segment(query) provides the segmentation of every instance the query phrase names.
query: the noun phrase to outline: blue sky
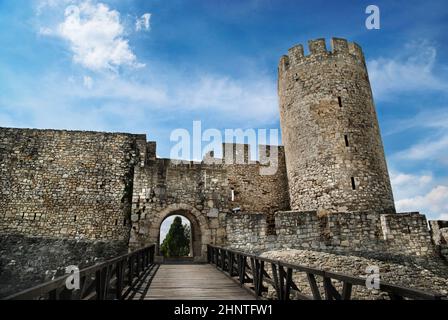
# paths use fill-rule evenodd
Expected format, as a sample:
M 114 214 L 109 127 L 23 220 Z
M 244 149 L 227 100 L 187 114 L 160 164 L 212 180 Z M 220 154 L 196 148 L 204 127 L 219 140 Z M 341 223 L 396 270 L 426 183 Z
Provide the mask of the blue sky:
M 448 21 L 448 7 L 445 1 L 288 1 L 250 0 L 246 1 L 144 0 L 45 0 L 23 1 L 0 0 L 0 126 L 92 130 L 146 133 L 149 139 L 158 141 L 158 155 L 168 157 L 172 144 L 169 139 L 172 130 L 178 128 L 191 129 L 193 120 L 202 120 L 202 128 L 279 128 L 276 84 L 278 59 L 293 45 L 317 38 L 343 37 L 361 44 L 366 56 L 397 205 L 400 211 L 416 210 L 426 214 L 432 219 L 443 217 L 448 220 L 448 54 L 446 36 Z M 364 23 L 366 18 L 365 8 L 370 4 L 378 5 L 381 11 L 381 30 L 367 30 Z

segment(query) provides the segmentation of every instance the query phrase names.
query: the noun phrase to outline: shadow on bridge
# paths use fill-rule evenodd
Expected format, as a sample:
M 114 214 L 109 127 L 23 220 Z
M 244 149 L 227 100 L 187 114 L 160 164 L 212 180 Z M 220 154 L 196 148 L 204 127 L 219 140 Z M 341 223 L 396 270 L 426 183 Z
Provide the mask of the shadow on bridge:
M 154 273 L 150 273 L 143 279 L 138 287 L 130 294 L 128 299 L 139 300 L 255 300 L 255 297 L 210 264 L 187 263 L 177 260 L 172 260 L 165 264 L 159 265 L 158 264 Z
M 152 264 L 147 270 L 141 277 L 135 285 L 130 291 L 128 296 L 125 298 L 128 300 L 136 300 L 146 296 L 147 295 L 152 282 L 160 267 L 160 265 L 158 264 Z

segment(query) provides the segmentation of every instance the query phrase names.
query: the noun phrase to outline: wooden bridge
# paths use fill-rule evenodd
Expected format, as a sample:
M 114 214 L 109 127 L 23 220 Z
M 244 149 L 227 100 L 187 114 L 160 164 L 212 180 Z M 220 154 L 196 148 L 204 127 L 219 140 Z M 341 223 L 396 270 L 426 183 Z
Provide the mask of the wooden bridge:
M 5 298 L 9 300 L 93 300 L 209 300 L 243 300 L 268 299 L 289 300 L 293 299 L 320 300 L 348 300 L 352 298 L 353 288 L 357 287 L 366 290 L 366 279 L 326 271 L 263 258 L 245 253 L 209 245 L 207 253 L 207 264 L 154 264 L 155 245 L 153 245 L 84 269 L 77 274 L 67 275 Z M 382 282 L 377 290 L 384 293 L 383 296 L 392 300 L 415 299 L 436 300 L 445 299 L 446 297 L 431 293 L 389 284 Z M 79 288 L 69 290 L 66 284 L 76 277 L 79 281 Z M 300 274 L 305 281 L 297 280 Z
M 159 266 L 153 278 L 146 277 L 141 287 L 146 289 L 142 290 L 137 288 L 131 299 L 150 300 L 250 300 L 254 300 L 255 297 L 232 281 L 224 274 L 209 264 L 164 264 Z

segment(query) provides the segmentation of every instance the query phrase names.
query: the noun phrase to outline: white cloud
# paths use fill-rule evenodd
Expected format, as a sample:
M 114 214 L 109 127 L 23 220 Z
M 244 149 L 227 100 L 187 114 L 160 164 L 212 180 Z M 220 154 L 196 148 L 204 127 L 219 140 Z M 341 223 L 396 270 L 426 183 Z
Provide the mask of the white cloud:
M 125 37 L 124 27 L 120 20 L 120 12 L 110 9 L 106 4 L 100 3 L 95 4 L 89 1 L 84 1 L 77 6 L 71 5 L 65 9 L 65 20 L 58 26 L 57 31 L 58 35 L 70 43 L 70 47 L 74 55 L 74 61 L 89 69 L 96 71 L 102 71 L 109 70 L 116 71 L 121 66 L 142 67 L 143 65 L 137 62 L 136 56 L 131 49 L 128 41 Z
M 150 25 L 151 14 L 150 13 L 146 13 L 141 16 L 141 17 L 136 19 L 136 25 L 135 27 L 136 31 L 140 31 L 142 30 L 149 31 L 151 26 Z
M 278 109 L 275 79 L 262 74 L 259 70 L 241 79 L 237 79 L 220 74 L 210 74 L 199 71 L 193 74 L 190 72 L 181 74 L 176 66 L 165 65 L 161 66 L 153 65 L 150 78 L 146 75 L 139 78 L 136 71 L 132 78 L 118 77 L 111 78 L 110 73 L 96 74 L 95 85 L 91 79 L 75 76 L 83 86 L 57 84 L 55 94 L 68 96 L 74 101 L 81 99 L 101 99 L 134 106 L 143 110 L 161 110 L 185 112 L 206 112 L 220 119 L 217 123 L 226 127 L 245 126 L 256 126 L 274 122 L 278 119 Z M 93 71 L 116 70 L 121 66 L 140 66 L 125 37 L 124 25 L 120 20 L 120 12 L 110 9 L 107 5 L 87 0 L 65 0 L 61 1 L 43 0 L 41 8 L 52 9 L 49 15 L 53 19 L 65 9 L 64 21 L 53 21 L 50 28 L 42 27 L 42 33 L 61 37 L 68 41 L 75 62 Z M 146 13 L 139 18 L 138 27 L 144 29 L 151 27 L 151 15 Z M 69 4 L 77 4 L 77 6 L 65 7 Z M 41 103 L 36 97 L 36 104 Z
M 446 150 L 448 150 L 448 122 L 445 116 L 447 112 L 445 108 L 432 108 L 433 112 L 423 112 L 412 118 L 403 121 L 397 124 L 398 129 L 391 132 L 393 133 L 411 129 L 430 130 L 426 138 L 406 149 L 396 153 L 389 159 L 394 163 L 393 167 L 398 168 L 405 166 L 409 166 L 414 167 L 422 164 L 426 167 L 430 166 L 432 171 L 438 172 L 436 177 L 430 172 L 423 172 L 410 174 L 396 171 L 392 169 L 390 175 L 393 188 L 397 211 L 419 211 L 427 215 L 428 219 L 446 219 L 448 216 L 448 181 L 445 172 L 445 164 L 448 164 L 448 156 Z M 441 170 L 437 170 L 437 164 L 442 164 Z
M 39 35 L 48 36 L 54 35 L 52 34 L 54 33 L 52 29 L 47 27 L 40 27 L 39 32 L 38 30 Z
M 92 78 L 88 76 L 84 76 L 83 79 L 83 83 L 86 88 L 90 90 L 91 88 L 92 90 L 93 84 L 93 80 Z
M 424 194 L 430 191 L 434 186 L 437 182 L 434 178 L 432 172 L 426 172 L 418 174 L 411 174 L 407 173 L 399 172 L 395 170 L 390 170 L 391 183 L 394 195 L 396 202 L 402 199 L 411 198 Z
M 196 79 L 183 85 L 178 86 L 173 95 L 177 105 L 182 106 L 188 109 L 199 110 L 206 110 L 214 112 L 219 112 L 223 118 L 242 119 L 251 119 L 263 122 L 278 118 L 278 113 L 276 87 L 275 82 L 266 77 L 260 77 L 257 79 L 247 79 L 240 81 L 227 77 L 212 75 L 204 75 Z
M 83 98 L 104 99 L 122 101 L 143 109 L 160 110 L 166 112 L 174 111 L 179 112 L 206 112 L 220 119 L 217 123 L 226 125 L 225 121 L 231 121 L 226 124 L 232 128 L 236 125 L 256 126 L 268 122 L 276 121 L 278 117 L 277 99 L 274 81 L 267 77 L 261 77 L 257 79 L 250 78 L 243 80 L 238 80 L 225 76 L 209 74 L 190 78 L 174 76 L 165 81 L 158 81 L 142 83 L 119 78 L 112 78 L 104 77 L 97 81 L 91 90 L 87 91 L 75 86 L 71 86 L 60 91 L 73 98 Z
M 435 139 L 421 142 L 416 144 L 412 146 L 408 149 L 401 151 L 396 154 L 396 157 L 400 159 L 417 160 L 436 160 L 444 164 L 448 164 L 448 152 L 447 154 L 448 146 L 448 135 L 442 135 L 444 136 Z
M 36 14 L 39 16 L 51 9 L 53 9 L 61 5 L 66 5 L 73 2 L 73 0 L 39 0 L 38 2 L 37 0 L 36 10 Z
M 448 187 L 443 179 L 436 179 L 431 172 L 427 172 L 420 174 L 410 174 L 391 170 L 390 174 L 394 195 L 397 212 L 420 212 L 427 215 L 427 218 L 431 220 L 440 219 L 442 215 L 448 215 Z
M 409 211 L 419 211 L 423 213 L 427 214 L 434 218 L 438 216 L 444 217 L 448 216 L 448 187 L 443 185 L 437 185 L 426 194 L 410 198 L 407 198 L 396 201 L 397 210 L 402 212 Z
M 439 107 L 441 106 L 431 106 L 427 105 L 429 106 L 425 106 L 425 111 L 419 113 L 413 117 L 406 119 L 398 119 L 394 123 L 395 125 L 391 128 L 388 129 L 385 133 L 386 136 L 402 132 L 411 129 L 417 128 L 432 129 L 436 129 L 440 132 L 448 131 L 448 106 Z
M 432 110 L 422 112 L 411 118 L 399 121 L 395 124 L 393 128 L 388 131 L 386 135 L 394 134 L 409 130 L 409 131 L 417 129 L 425 132 L 425 137 L 407 148 L 393 154 L 391 158 L 400 161 L 415 161 L 436 162 L 443 165 L 443 166 L 448 165 L 448 153 L 445 151 L 448 150 L 448 107 L 428 107 L 427 110 Z
M 420 185 L 425 185 L 429 183 L 433 180 L 433 178 L 431 174 L 427 174 L 419 176 L 410 174 L 403 173 L 399 173 L 391 172 L 391 179 L 392 185 L 398 187 L 406 185 L 410 183 L 414 184 L 417 183 Z
M 412 118 L 397 123 L 396 128 L 392 129 L 389 134 L 397 133 L 402 131 L 416 128 L 425 129 L 425 130 L 430 129 L 425 138 L 409 147 L 394 154 L 392 157 L 398 160 L 427 161 L 435 161 L 443 165 L 448 165 L 448 153 L 445 151 L 448 150 L 448 109 L 446 108 L 432 108 L 433 112 L 423 112 Z
M 409 43 L 400 54 L 391 58 L 386 58 L 382 57 L 368 61 L 368 66 L 371 83 L 375 98 L 382 100 L 386 100 L 391 98 L 402 92 L 408 92 L 429 90 L 443 91 L 448 89 L 448 80 L 438 77 L 435 73 L 435 66 L 437 53 L 437 49 L 426 41 Z
M 7 88 L 21 87 L 20 91 L 11 90 L 11 94 L 0 99 L 0 119 L 2 113 L 9 116 L 8 125 L 12 127 L 24 127 L 81 130 L 112 131 L 136 133 L 145 133 L 159 142 L 161 155 L 167 157 L 172 146 L 169 141 L 171 130 L 182 128 L 191 129 L 191 121 L 199 119 L 206 121 L 203 128 L 259 128 L 278 121 L 278 115 L 275 91 L 275 80 L 265 76 L 260 76 L 261 72 L 257 72 L 258 78 L 249 78 L 238 80 L 220 75 L 179 75 L 174 69 L 160 75 L 160 70 L 154 69 L 151 77 L 146 77 L 143 70 L 134 73 L 133 80 L 122 77 L 112 77 L 108 74 L 96 74 L 92 88 L 86 91 L 83 74 L 67 75 L 63 72 L 48 72 L 37 77 L 30 77 L 26 74 L 13 76 L 14 70 L 8 67 L 3 71 L 12 76 Z M 193 94 L 192 90 L 197 90 L 198 94 Z M 168 71 L 166 65 L 162 71 Z

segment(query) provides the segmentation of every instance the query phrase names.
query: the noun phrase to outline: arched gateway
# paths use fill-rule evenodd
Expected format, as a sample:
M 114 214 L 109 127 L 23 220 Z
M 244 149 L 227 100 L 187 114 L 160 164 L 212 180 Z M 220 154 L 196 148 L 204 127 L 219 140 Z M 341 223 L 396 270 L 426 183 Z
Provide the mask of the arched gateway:
M 195 261 L 204 261 L 206 258 L 206 247 L 209 242 L 210 244 L 210 232 L 207 219 L 203 214 L 193 207 L 185 204 L 173 204 L 166 207 L 159 212 L 154 214 L 152 217 L 144 222 L 148 225 L 145 229 L 149 231 L 144 237 L 144 241 L 147 243 L 156 243 L 156 254 L 160 256 L 160 229 L 164 220 L 169 217 L 175 215 L 180 215 L 188 219 L 191 225 L 192 247 L 192 253 Z
M 206 260 L 206 249 L 208 244 L 223 246 L 229 243 L 228 230 L 239 245 L 251 240 L 258 242 L 258 236 L 250 237 L 247 231 L 255 228 L 260 237 L 266 236 L 265 223 L 259 224 L 253 219 L 252 214 L 269 215 L 272 223 L 274 212 L 289 208 L 286 172 L 284 161 L 284 153 L 282 147 L 272 154 L 272 167 L 279 169 L 272 175 L 262 175 L 260 172 L 267 168 L 266 164 L 251 161 L 250 149 L 248 144 L 223 144 L 222 149 L 227 158 L 231 154 L 233 159 L 243 159 L 242 163 L 235 164 L 221 163 L 219 159 L 212 163 L 208 161 L 194 162 L 157 158 L 155 142 L 146 142 L 146 137 L 142 137 L 137 141 L 139 161 L 133 169 L 133 182 L 126 191 L 131 191 L 123 199 L 123 206 L 128 205 L 131 220 L 129 245 L 131 250 L 152 244 L 157 244 L 157 250 L 159 254 L 160 229 L 163 222 L 168 216 L 181 215 L 190 221 L 193 231 L 192 249 L 195 261 Z M 270 159 L 271 150 L 269 146 L 269 157 L 266 156 L 267 148 L 260 148 L 260 158 Z M 248 228 L 240 229 L 246 221 L 250 224 Z M 229 227 L 229 220 L 235 222 L 233 227 Z M 205 158 L 212 157 L 210 152 Z M 126 218 L 124 223 L 129 226 Z

